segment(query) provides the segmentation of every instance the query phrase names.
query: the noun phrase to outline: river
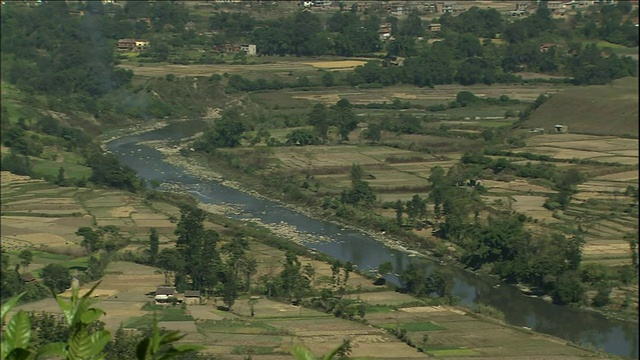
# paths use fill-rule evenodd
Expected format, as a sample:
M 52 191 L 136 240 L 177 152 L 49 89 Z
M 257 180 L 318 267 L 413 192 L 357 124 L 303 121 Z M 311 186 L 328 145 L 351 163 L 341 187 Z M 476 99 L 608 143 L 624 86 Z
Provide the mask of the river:
M 265 224 L 288 224 L 310 237 L 319 236 L 320 240 L 303 242 L 305 246 L 325 253 L 342 261 L 350 261 L 362 270 L 373 269 L 383 262 L 392 261 L 396 273 L 401 272 L 412 261 L 426 262 L 427 271 L 441 266 L 397 249 L 391 248 L 367 234 L 328 222 L 312 218 L 273 201 L 260 198 L 224 185 L 217 181 L 202 180 L 186 173 L 181 169 L 163 161 L 163 156 L 159 151 L 138 143 L 153 140 L 179 140 L 193 135 L 204 128 L 204 123 L 200 121 L 170 123 L 167 127 L 140 134 L 125 136 L 109 142 L 106 147 L 125 164 L 136 170 L 140 176 L 148 181 L 155 180 L 162 183 L 180 184 L 202 203 L 216 205 L 233 204 L 239 211 L 229 217 L 243 220 L 259 218 Z M 538 298 L 526 296 L 515 287 L 499 283 L 495 280 L 487 279 L 453 266 L 444 265 L 454 278 L 453 294 L 461 298 L 461 304 L 473 307 L 477 303 L 488 304 L 504 312 L 506 322 L 512 325 L 530 328 L 535 331 L 562 338 L 580 345 L 597 349 L 631 359 L 638 359 L 638 325 L 609 318 L 602 315 L 582 310 L 555 305 Z M 397 278 L 391 274 L 387 280 L 397 283 Z

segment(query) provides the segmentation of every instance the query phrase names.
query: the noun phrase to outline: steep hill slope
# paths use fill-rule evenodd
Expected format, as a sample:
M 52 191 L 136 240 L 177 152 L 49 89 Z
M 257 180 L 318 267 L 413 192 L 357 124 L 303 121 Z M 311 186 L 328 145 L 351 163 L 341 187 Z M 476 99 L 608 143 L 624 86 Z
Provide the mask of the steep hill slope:
M 570 132 L 600 135 L 633 135 L 637 137 L 639 133 L 638 116 L 639 101 L 638 78 L 628 77 L 614 81 L 611 85 L 591 86 L 585 86 L 569 88 L 556 94 L 538 108 L 524 124 L 525 128 L 536 128 L 541 127 L 550 130 L 557 124 L 562 124 L 568 126 Z

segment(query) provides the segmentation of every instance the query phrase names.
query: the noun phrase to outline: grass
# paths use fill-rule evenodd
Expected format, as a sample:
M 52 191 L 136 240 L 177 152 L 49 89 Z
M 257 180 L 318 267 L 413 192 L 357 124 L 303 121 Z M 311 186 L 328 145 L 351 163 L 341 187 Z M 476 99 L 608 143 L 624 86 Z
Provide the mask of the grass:
M 416 331 L 431 331 L 446 330 L 446 328 L 428 321 L 424 322 L 404 323 L 399 325 L 400 329 L 405 329 L 410 332 Z M 395 329 L 398 325 L 394 323 L 386 323 L 378 325 L 378 326 L 384 329 Z
M 65 174 L 66 178 L 74 178 L 78 179 L 83 178 L 87 178 L 91 176 L 92 172 L 91 168 L 73 163 L 53 161 L 49 160 L 31 158 L 31 162 L 33 166 L 33 170 L 34 174 L 44 177 L 48 176 L 56 178 L 61 167 L 65 168 Z
M 526 128 L 539 128 L 551 129 L 559 122 L 569 127 L 569 133 L 585 133 L 597 135 L 633 135 L 637 137 L 639 133 L 639 128 L 637 120 L 638 114 L 638 100 L 639 94 L 637 78 L 621 78 L 609 85 L 587 86 L 569 88 L 556 94 L 539 107 L 524 124 Z
M 221 333 L 244 334 L 273 334 L 279 331 L 277 328 L 261 321 L 246 321 L 230 319 L 226 319 L 224 320 L 209 320 L 197 323 L 198 331 L 202 333 L 206 332 L 209 333 Z
M 133 317 L 124 322 L 123 328 L 134 328 L 139 329 L 149 327 L 153 325 L 154 315 L 158 321 L 192 321 L 195 319 L 190 315 L 184 314 L 184 310 L 182 308 L 169 305 L 162 309 L 158 309 L 154 306 L 150 307 L 157 311 L 155 314 L 147 314 L 140 317 Z
M 427 349 L 426 352 L 428 355 L 435 356 L 471 356 L 480 355 L 480 353 L 474 350 L 470 349 L 458 348 L 452 349 L 439 349 L 431 350 Z
M 88 267 L 88 263 L 89 257 L 80 257 L 72 260 L 67 261 L 63 263 L 63 265 L 69 268 L 85 269 Z
M 274 347 L 263 346 L 243 345 L 239 345 L 241 346 L 236 346 L 232 349 L 231 354 L 236 355 L 268 355 L 274 353 Z
M 396 308 L 391 306 L 377 305 L 371 305 L 366 308 L 366 314 L 386 313 L 396 311 Z

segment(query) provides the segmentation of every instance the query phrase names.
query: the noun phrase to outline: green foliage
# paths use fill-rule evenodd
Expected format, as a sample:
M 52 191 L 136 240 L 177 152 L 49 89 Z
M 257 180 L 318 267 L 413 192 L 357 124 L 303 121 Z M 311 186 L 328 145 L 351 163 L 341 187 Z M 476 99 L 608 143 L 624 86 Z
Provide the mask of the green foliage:
M 202 138 L 194 143 L 194 148 L 201 151 L 210 152 L 214 151 L 216 148 L 233 147 L 239 146 L 243 133 L 246 129 L 243 119 L 241 117 L 239 109 L 232 108 L 224 111 L 219 119 L 214 124 L 211 128 L 206 131 Z
M 105 312 L 93 306 L 96 302 L 91 296 L 99 282 L 80 298 L 77 284 L 73 286 L 72 295 L 68 302 L 53 294 L 63 314 L 59 317 L 45 313 L 29 315 L 21 310 L 14 315 L 3 330 L 2 343 L 2 359 L 38 359 L 50 357 L 61 359 L 108 359 L 112 360 L 129 359 L 135 351 L 136 359 L 144 360 L 178 358 L 187 353 L 191 353 L 201 348 L 200 346 L 175 344 L 185 336 L 175 331 L 160 331 L 156 320 L 149 336 L 133 340 L 138 342 L 136 346 L 132 341 L 126 342 L 121 329 L 117 332 L 114 342 L 110 343 L 111 333 L 102 329 L 99 319 Z M 2 306 L 2 322 L 6 324 L 5 317 L 16 304 L 22 295 L 11 299 Z M 121 357 L 119 352 L 124 350 L 127 357 Z
M 301 146 L 310 145 L 318 145 L 322 143 L 321 139 L 315 135 L 313 130 L 309 129 L 296 129 L 286 135 L 286 144 L 289 145 Z
M 41 271 L 42 280 L 43 284 L 53 291 L 55 293 L 61 293 L 71 285 L 72 278 L 68 268 L 62 265 L 56 263 L 52 263 L 44 267 Z
M 158 255 L 159 245 L 159 236 L 156 228 L 151 228 L 150 230 L 149 241 L 149 247 L 150 261 L 152 264 L 156 262 L 155 261 Z
M 88 157 L 87 162 L 88 165 L 93 171 L 89 181 L 99 185 L 104 185 L 127 190 L 131 192 L 136 192 L 139 187 L 139 181 L 134 170 L 121 164 L 115 155 L 111 154 L 106 154 L 96 151 Z

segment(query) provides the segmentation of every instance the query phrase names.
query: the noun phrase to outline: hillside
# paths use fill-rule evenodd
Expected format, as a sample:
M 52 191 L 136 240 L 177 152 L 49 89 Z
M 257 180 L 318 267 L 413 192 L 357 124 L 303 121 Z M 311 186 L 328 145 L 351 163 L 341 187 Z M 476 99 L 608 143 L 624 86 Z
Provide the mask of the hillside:
M 598 135 L 633 135 L 637 137 L 639 132 L 638 121 L 638 78 L 628 77 L 619 79 L 608 85 L 568 88 L 556 94 L 536 110 L 532 115 L 530 119 L 525 122 L 524 126 L 528 128 L 544 128 L 548 131 L 552 129 L 555 124 L 562 124 L 568 126 L 570 132 L 579 133 L 586 133 Z

